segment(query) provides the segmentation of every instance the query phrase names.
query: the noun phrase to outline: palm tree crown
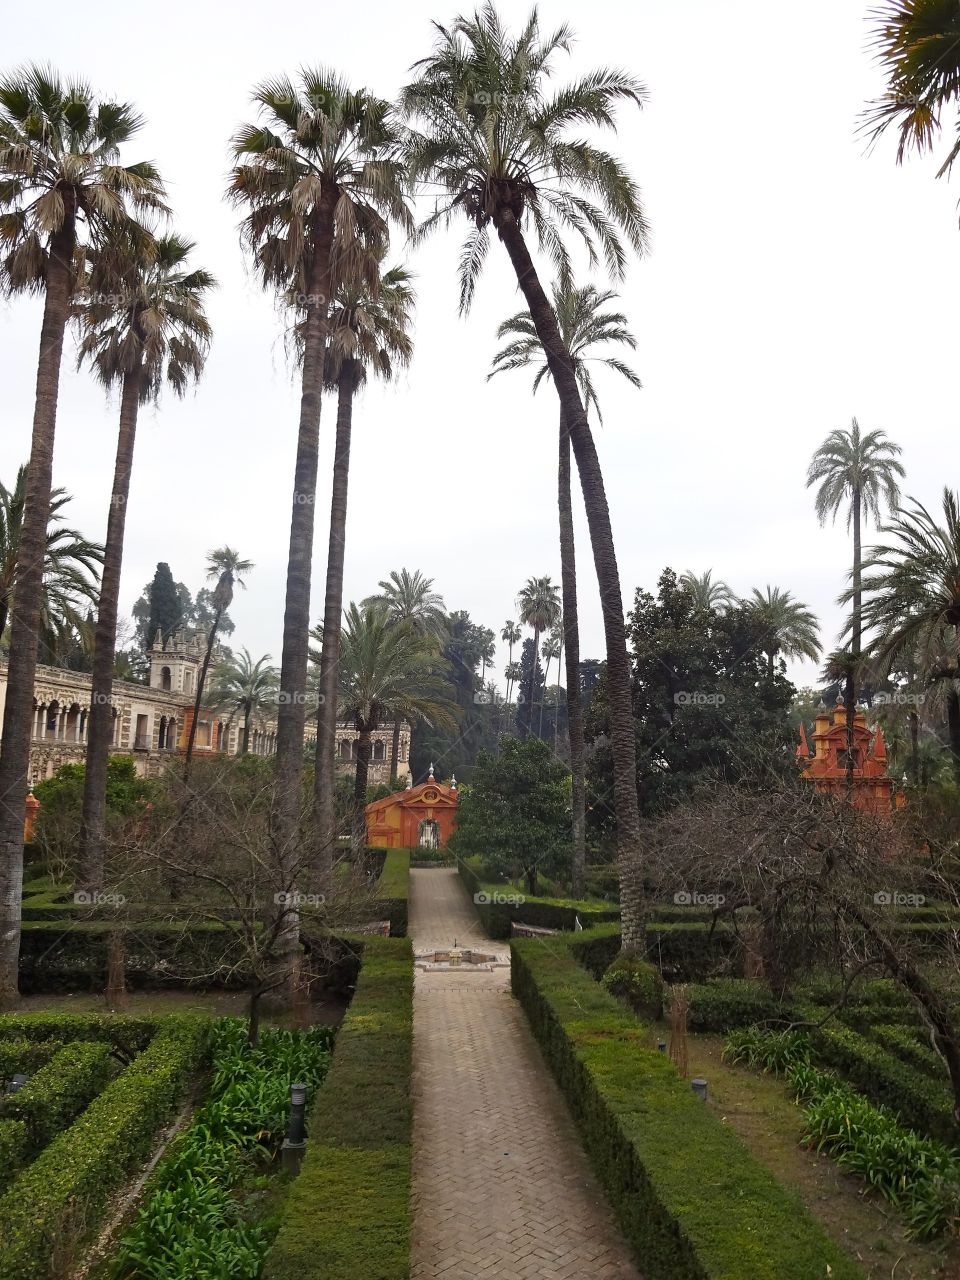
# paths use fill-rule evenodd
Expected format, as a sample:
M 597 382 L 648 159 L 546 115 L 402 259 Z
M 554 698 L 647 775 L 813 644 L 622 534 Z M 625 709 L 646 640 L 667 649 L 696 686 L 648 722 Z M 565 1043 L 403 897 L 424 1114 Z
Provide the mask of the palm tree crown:
M 243 719 L 243 734 L 241 753 L 246 754 L 249 748 L 249 726 L 253 717 L 262 718 L 275 708 L 279 683 L 279 672 L 271 663 L 271 654 L 264 655 L 254 662 L 248 650 L 242 647 L 240 654 L 221 664 L 214 671 L 209 696 L 209 704 L 214 710 L 229 709 L 232 717 L 238 713 Z
M 529 578 L 518 594 L 516 603 L 521 621 L 539 633 L 546 631 L 555 625 L 560 616 L 559 587 L 554 584 L 549 576 Z
M 103 562 L 103 547 L 86 539 L 76 530 L 62 524 L 63 509 L 71 498 L 62 487 L 52 491 L 43 572 L 41 615 L 44 630 L 57 631 L 64 625 L 83 632 L 87 610 L 97 599 L 99 569 Z M 27 467 L 20 466 L 13 489 L 7 489 L 0 481 L 0 638 L 2 638 L 14 603 L 14 587 L 26 498 Z
M 485 4 L 471 16 L 459 16 L 450 29 L 436 25 L 437 38 L 432 54 L 415 65 L 416 79 L 401 91 L 399 106 L 413 125 L 405 149 L 412 180 L 430 182 L 437 190 L 437 207 L 422 226 L 421 235 L 462 215 L 473 225 L 460 255 L 461 308 L 468 310 L 489 243 L 489 226 L 498 231 L 507 216 L 520 225 L 529 218 L 541 248 L 552 260 L 557 278 L 570 277 L 570 260 L 559 229 L 574 231 L 586 245 L 591 267 L 598 262 L 598 247 L 613 278 L 623 277 L 625 257 L 621 234 L 639 254 L 645 248 L 647 229 L 637 187 L 615 157 L 581 138 L 570 137 L 570 128 L 613 129 L 615 105 L 624 99 L 642 105 L 647 92 L 639 81 L 619 71 L 602 69 L 554 91 L 547 87 L 557 55 L 570 52 L 572 33 L 566 25 L 543 37 L 535 9 L 517 36 L 508 35 L 492 2 Z
M 879 522 L 883 502 L 891 509 L 898 505 L 900 496 L 897 480 L 906 474 L 897 457 L 902 451 L 880 428 L 862 435 L 857 419 L 853 417 L 850 430 L 833 430 L 813 455 L 807 474 L 807 488 L 819 483 L 815 501 L 815 510 L 821 524 L 834 520 L 845 500 L 850 504 L 847 515 L 847 529 L 854 521 L 854 504 L 859 494 L 864 515 Z
M 941 128 L 940 117 L 943 108 L 955 103 L 960 82 L 960 10 L 949 0 L 886 0 L 872 11 L 873 43 L 877 57 L 887 76 L 888 92 L 867 111 L 866 123 L 875 141 L 892 125 L 900 130 L 896 161 L 901 164 L 910 149 L 922 154 L 932 150 Z M 960 151 L 959 137 L 951 147 L 938 172 L 938 177 L 948 174 Z
M 722 610 L 730 607 L 736 603 L 735 595 L 727 583 L 722 580 L 713 578 L 711 568 L 699 576 L 688 569 L 680 575 L 679 584 L 687 589 L 693 597 L 695 606 L 698 610 L 707 611 Z
M 86 290 L 73 310 L 82 330 L 78 363 L 89 361 L 106 388 L 122 381 L 126 375 L 141 372 L 140 403 L 156 400 L 165 381 L 178 396 L 184 396 L 190 381 L 200 378 L 210 344 L 212 330 L 204 310 L 205 295 L 217 285 L 213 275 L 202 269 L 189 267 L 187 261 L 195 246 L 175 233 L 147 241 L 146 252 L 138 254 L 135 241 L 117 251 L 116 240 L 92 254 Z
M 239 552 L 226 545 L 208 553 L 206 571 L 207 580 L 217 580 L 211 601 L 215 614 L 215 622 L 219 622 L 219 616 L 232 604 L 234 584 L 245 587 L 244 576 L 254 568 L 253 562 L 240 557 Z
M 409 623 L 416 632 L 442 640 L 447 634 L 447 618 L 443 596 L 433 590 L 433 579 L 425 577 L 420 570 L 411 572 L 404 568 L 399 571 L 392 571 L 387 579 L 379 582 L 380 594 L 372 596 L 363 602 L 363 608 L 374 608 L 378 605 L 383 605 L 394 622 Z
M 584 406 L 587 412 L 593 407 L 601 424 L 603 420 L 599 401 L 592 379 L 591 362 L 618 372 L 639 390 L 642 385 L 636 373 L 622 361 L 612 356 L 601 356 L 594 353 L 595 348 L 617 342 L 635 350 L 636 340 L 627 326 L 626 316 L 620 311 L 602 311 L 604 307 L 619 296 L 612 290 L 598 290 L 592 283 L 579 288 L 567 280 L 554 283 L 552 292 L 554 309 L 561 336 L 574 364 Z M 525 310 L 502 322 L 497 331 L 497 339 L 513 339 L 495 355 L 488 379 L 501 372 L 535 366 L 534 393 L 549 374 L 549 367 L 530 312 Z
M 770 636 L 768 653 L 771 667 L 777 654 L 782 654 L 787 658 L 806 658 L 817 660 L 821 654 L 817 618 L 803 603 L 793 598 L 791 592 L 767 585 L 765 594 L 756 588 L 744 602 L 761 622 Z
M 66 227 L 85 222 L 91 242 L 96 243 L 127 218 L 129 209 L 166 212 L 163 187 L 154 165 L 144 162 L 123 167 L 119 162 L 120 148 L 138 132 L 144 122 L 129 104 L 96 101 L 92 90 L 84 81 L 65 82 L 51 69 L 32 65 L 0 80 L 0 247 L 0 283 L 7 292 L 40 291 L 44 287 L 52 238 Z

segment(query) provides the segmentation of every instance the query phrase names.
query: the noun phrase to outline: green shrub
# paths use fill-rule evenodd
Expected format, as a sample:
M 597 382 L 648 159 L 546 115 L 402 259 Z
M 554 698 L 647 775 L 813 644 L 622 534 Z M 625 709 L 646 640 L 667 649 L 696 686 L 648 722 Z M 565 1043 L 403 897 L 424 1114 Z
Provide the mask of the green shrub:
M 397 939 L 364 939 L 362 964 L 355 994 L 339 1032 L 331 1068 L 310 1115 L 310 1138 L 302 1169 L 285 1202 L 279 1233 L 264 1262 L 263 1280 L 408 1280 L 410 1264 L 411 1078 L 413 965 L 410 943 Z
M 476 867 L 460 858 L 457 865 L 460 876 L 475 905 L 475 909 L 485 932 L 490 938 L 505 939 L 511 936 L 513 922 L 530 926 L 561 931 L 574 931 L 578 920 L 584 930 L 602 922 L 619 920 L 619 910 L 597 903 L 539 897 L 529 897 L 507 885 L 489 883 L 481 879 Z
M 378 884 L 378 908 L 390 922 L 390 936 L 406 936 L 408 927 L 409 874 L 410 864 L 410 851 L 402 849 L 391 849 L 386 852 Z
M 615 996 L 626 1001 L 640 1016 L 655 1020 L 659 1019 L 663 1014 L 664 984 L 658 968 L 636 954 L 623 953 L 616 957 L 603 974 L 602 985 Z
M 619 922 L 599 925 L 581 933 L 577 933 L 570 943 L 573 956 L 598 982 L 621 948 L 621 928 Z
M 946 1078 L 947 1070 L 943 1061 L 930 1045 L 920 1039 L 916 1030 L 897 1024 L 874 1024 L 867 1035 L 883 1050 L 889 1052 L 909 1065 L 942 1082 Z
M 176 1015 L 160 1020 L 158 1031 L 146 1049 L 95 1098 L 69 1129 L 56 1136 L 33 1162 L 21 1171 L 0 1198 L 0 1252 L 3 1280 L 47 1280 L 54 1251 L 68 1249 L 71 1239 L 93 1233 L 112 1193 L 132 1166 L 148 1154 L 157 1131 L 173 1110 L 190 1075 L 202 1059 L 209 1036 L 209 1022 L 206 1018 Z
M 536 940 L 515 939 L 511 945 L 513 991 L 526 1011 L 535 1036 L 575 1116 L 588 1151 L 647 1280 L 807 1280 L 832 1274 L 833 1280 L 853 1280 L 863 1274 L 811 1218 L 800 1201 L 750 1155 L 737 1137 L 710 1108 L 698 1100 L 667 1058 L 648 1047 L 646 1034 L 631 1016 L 578 965 L 572 952 L 585 941 L 557 938 L 547 948 Z
M 0 1119 L 0 1191 L 7 1186 L 27 1157 L 28 1145 L 27 1127 L 21 1119 Z
M 109 1045 L 98 1041 L 77 1041 L 62 1048 L 14 1094 L 0 1098 L 0 1117 L 21 1120 L 27 1127 L 29 1152 L 33 1153 L 43 1148 L 57 1132 L 67 1127 L 100 1091 L 115 1072 Z
M 730 978 L 713 978 L 702 984 L 689 984 L 685 988 L 689 1004 L 688 1025 L 691 1030 L 707 1032 L 722 1032 L 730 1029 L 784 1018 L 785 1010 L 766 984 L 758 980 Z
M 754 1026 L 731 1030 L 725 1038 L 722 1057 L 736 1065 L 746 1065 L 762 1071 L 780 1074 L 802 1065 L 810 1065 L 811 1050 L 809 1036 L 802 1032 L 788 1031 L 773 1032 Z

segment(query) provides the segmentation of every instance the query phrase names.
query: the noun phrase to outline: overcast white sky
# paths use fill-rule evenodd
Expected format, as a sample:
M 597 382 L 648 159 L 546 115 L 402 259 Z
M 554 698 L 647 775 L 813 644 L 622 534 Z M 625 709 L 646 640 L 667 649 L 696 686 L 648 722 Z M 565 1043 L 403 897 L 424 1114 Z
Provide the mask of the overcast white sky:
M 867 48 L 866 0 L 814 0 L 801 7 L 750 0 L 692 0 L 688 3 L 548 0 L 540 6 L 544 28 L 569 19 L 579 36 L 568 73 L 614 62 L 644 79 L 651 97 L 642 113 L 624 110 L 616 147 L 641 185 L 653 233 L 650 257 L 632 265 L 621 294 L 637 340 L 641 393 L 611 377 L 601 384 L 606 426 L 598 433 L 627 607 L 637 585 L 652 589 L 663 566 L 714 570 L 741 593 L 770 582 L 791 590 L 818 613 L 832 648 L 849 551 L 844 528 L 819 530 L 804 481 L 808 458 L 827 431 L 857 416 L 864 429 L 881 426 L 904 447 L 908 492 L 935 506 L 944 483 L 955 486 L 957 320 L 952 287 L 960 261 L 956 184 L 935 181 L 930 159 L 895 167 L 892 139 L 868 156 L 856 131 L 860 110 L 883 86 Z M 4 19 L 3 66 L 39 59 L 88 78 L 102 94 L 135 101 L 148 123 L 125 157 L 155 159 L 168 182 L 177 228 L 198 243 L 196 258 L 222 282 L 211 308 L 216 340 L 200 390 L 142 415 L 128 521 L 121 606 L 126 613 L 161 558 L 196 592 L 208 549 L 228 542 L 257 564 L 233 608 L 235 644 L 279 657 L 297 407 L 275 307 L 246 272 L 233 211 L 222 201 L 230 134 L 252 115 L 248 92 L 257 80 L 309 63 L 333 65 L 355 83 L 390 97 L 431 43 L 430 20 L 450 21 L 458 8 L 431 0 L 302 6 L 292 18 L 243 1 L 226 6 L 170 0 L 151 18 L 125 3 L 49 1 L 41 24 L 31 6 L 17 5 Z M 355 415 L 345 599 L 363 597 L 394 567 L 420 568 L 448 601 L 499 632 L 527 575 L 559 574 L 555 502 L 556 400 L 548 385 L 533 399 L 522 373 L 485 382 L 499 321 L 522 306 L 500 245 L 494 244 L 472 315 L 457 318 L 455 268 L 459 241 L 451 231 L 408 258 L 419 287 L 415 362 L 397 386 L 363 392 Z M 72 347 L 63 367 L 54 479 L 74 495 L 69 518 L 90 537 L 104 536 L 117 414 L 87 375 L 74 373 Z M 28 454 L 40 316 L 38 303 L 18 299 L 0 306 L 4 393 L 0 407 L 0 474 L 8 484 Z M 333 412 L 323 410 L 313 616 L 322 608 Z M 580 522 L 582 654 L 603 656 L 602 629 L 585 528 Z M 501 10 L 519 23 L 529 6 L 505 0 Z

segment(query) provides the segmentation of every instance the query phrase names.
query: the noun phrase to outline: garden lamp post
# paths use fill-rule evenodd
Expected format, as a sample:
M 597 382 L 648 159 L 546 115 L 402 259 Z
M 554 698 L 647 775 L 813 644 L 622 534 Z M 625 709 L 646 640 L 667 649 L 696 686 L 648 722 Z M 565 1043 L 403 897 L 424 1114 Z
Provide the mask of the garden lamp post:
M 281 1163 L 283 1168 L 295 1174 L 299 1171 L 305 1150 L 305 1107 L 307 1088 L 306 1083 L 292 1083 L 290 1089 L 290 1106 L 287 1137 L 283 1141 L 281 1152 Z

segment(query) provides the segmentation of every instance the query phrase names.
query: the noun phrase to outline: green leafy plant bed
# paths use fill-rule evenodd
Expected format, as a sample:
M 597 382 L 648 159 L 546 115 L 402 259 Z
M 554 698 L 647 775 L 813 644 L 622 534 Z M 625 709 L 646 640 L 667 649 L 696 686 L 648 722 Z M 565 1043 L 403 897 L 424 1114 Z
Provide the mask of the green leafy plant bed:
M 198 1276 L 228 1275 L 234 1280 L 256 1280 L 276 1225 L 260 1212 L 286 1127 L 291 1083 L 306 1082 L 311 1098 L 329 1069 L 334 1030 L 325 1026 L 303 1031 L 264 1030 L 255 1049 L 247 1044 L 245 1023 L 233 1018 L 216 1022 L 213 1037 L 213 1062 L 209 1096 L 189 1127 L 173 1145 L 149 1185 L 146 1198 L 130 1230 L 123 1237 L 110 1274 L 121 1280 L 191 1280 Z
M 896 1116 L 883 1106 L 875 1106 L 832 1072 L 821 1070 L 812 1064 L 813 1048 L 809 1035 L 793 1032 L 778 1034 L 751 1028 L 729 1032 L 723 1054 L 729 1061 L 784 1075 L 804 1109 L 804 1143 L 833 1156 L 844 1171 L 855 1174 L 904 1214 L 911 1235 L 922 1240 L 956 1226 L 960 1191 L 960 1158 L 955 1150 L 901 1125 Z
M 389 919 L 391 936 L 406 936 L 408 925 L 409 876 L 411 856 L 408 849 L 391 849 L 386 852 L 378 883 L 379 907 L 382 911 L 384 918 Z
M 54 1035 L 89 1054 L 88 1071 L 101 1059 L 97 1043 L 113 1045 L 113 1055 L 128 1063 L 66 1128 L 57 1133 L 33 1161 L 19 1169 L 0 1197 L 0 1272 L 5 1280 L 44 1280 L 69 1273 L 76 1250 L 96 1230 L 111 1193 L 122 1184 L 129 1170 L 149 1153 L 158 1130 L 174 1111 L 189 1079 L 204 1060 L 210 1025 L 206 1018 L 174 1015 L 160 1020 L 69 1015 L 28 1015 L 0 1019 L 0 1039 L 43 1040 Z M 16 1159 L 24 1159 L 32 1118 L 27 1115 L 20 1144 L 12 1130 L 6 1129 L 7 1146 L 13 1145 Z M 56 1098 L 56 1082 L 51 1081 L 50 1098 Z M 32 1080 L 37 1081 L 48 1068 L 41 1068 Z M 83 1061 L 81 1054 L 73 1059 L 75 1067 Z
M 795 1195 L 785 1190 L 747 1151 L 735 1134 L 693 1094 L 669 1060 L 649 1047 L 647 1030 L 588 974 L 576 958 L 588 956 L 592 939 L 587 934 L 548 940 L 516 939 L 511 945 L 513 991 L 525 1009 L 535 1035 L 577 1121 L 587 1149 L 648 1280 L 807 1280 L 820 1276 L 851 1280 L 863 1273 L 826 1235 Z
M 280 1230 L 262 1268 L 266 1280 L 408 1280 L 410 1264 L 411 1077 L 413 961 L 410 943 L 403 939 L 365 938 L 356 992 L 339 1031 L 331 1070 L 310 1115 L 310 1140 L 303 1166 L 284 1204 Z

